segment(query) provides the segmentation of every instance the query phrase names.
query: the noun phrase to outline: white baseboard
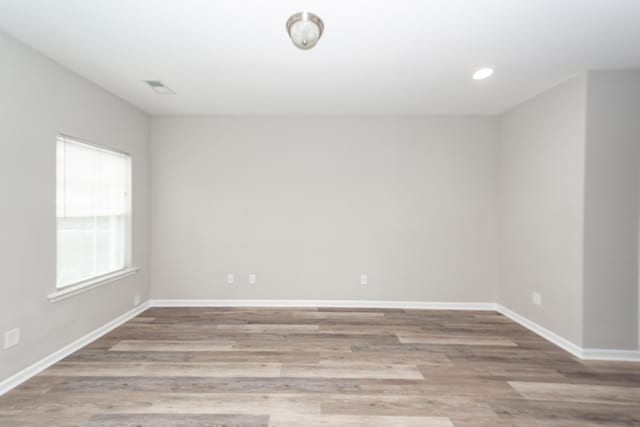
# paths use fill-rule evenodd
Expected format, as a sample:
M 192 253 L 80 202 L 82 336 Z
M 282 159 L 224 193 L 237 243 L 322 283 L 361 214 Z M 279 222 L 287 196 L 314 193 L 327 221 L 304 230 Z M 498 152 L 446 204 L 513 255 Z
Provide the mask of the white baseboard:
M 21 384 L 59 361 L 92 342 L 119 326 L 140 314 L 151 306 L 149 300 L 104 325 L 85 335 L 71 343 L 40 360 L 32 365 L 18 372 L 0 383 L 0 396 Z
M 561 348 L 578 358 L 582 358 L 583 350 L 581 347 L 564 338 L 528 319 L 501 305 L 497 304 L 497 311 L 512 320 Z
M 604 361 L 619 361 L 640 362 L 640 351 L 632 350 L 621 350 L 599 349 L 583 349 L 581 359 L 585 360 Z
M 444 310 L 463 310 L 496 311 L 498 306 L 493 303 L 459 303 L 437 302 L 397 301 L 387 301 L 341 300 L 232 300 L 176 299 L 154 299 L 150 301 L 152 307 L 287 307 L 291 308 L 296 307 L 304 308 L 309 307 L 340 308 L 382 308 Z
M 581 360 L 622 361 L 640 362 L 640 350 L 623 350 L 601 349 L 591 349 L 581 347 L 528 319 L 497 303 L 497 311 L 535 333 Z

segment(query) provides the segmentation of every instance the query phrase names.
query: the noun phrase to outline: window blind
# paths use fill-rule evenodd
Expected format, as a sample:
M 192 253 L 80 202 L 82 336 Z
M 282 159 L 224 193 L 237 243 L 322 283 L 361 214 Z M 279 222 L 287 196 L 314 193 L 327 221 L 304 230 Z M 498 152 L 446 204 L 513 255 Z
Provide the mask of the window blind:
M 129 155 L 116 151 L 100 147 L 65 136 L 58 136 L 57 141 L 57 189 L 56 193 L 57 239 L 57 287 L 63 287 L 125 268 L 129 263 L 131 203 L 131 160 Z

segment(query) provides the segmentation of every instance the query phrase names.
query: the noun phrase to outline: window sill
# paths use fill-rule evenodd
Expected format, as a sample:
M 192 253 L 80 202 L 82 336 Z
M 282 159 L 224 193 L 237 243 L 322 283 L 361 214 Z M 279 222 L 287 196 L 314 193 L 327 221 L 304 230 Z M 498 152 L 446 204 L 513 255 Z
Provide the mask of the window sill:
M 50 302 L 57 302 L 78 294 L 132 275 L 137 273 L 140 269 L 140 267 L 130 267 L 97 277 L 73 284 L 63 288 L 61 288 L 48 295 Z

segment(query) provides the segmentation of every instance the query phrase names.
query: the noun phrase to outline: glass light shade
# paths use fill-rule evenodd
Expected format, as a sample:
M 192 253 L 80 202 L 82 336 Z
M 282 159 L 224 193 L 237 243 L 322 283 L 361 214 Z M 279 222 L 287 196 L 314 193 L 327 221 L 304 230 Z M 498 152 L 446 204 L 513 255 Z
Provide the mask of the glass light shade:
M 315 46 L 322 34 L 325 27 L 319 17 L 311 13 L 305 12 L 301 12 L 292 16 L 287 23 L 287 28 L 289 35 L 293 42 L 298 48 L 306 50 Z

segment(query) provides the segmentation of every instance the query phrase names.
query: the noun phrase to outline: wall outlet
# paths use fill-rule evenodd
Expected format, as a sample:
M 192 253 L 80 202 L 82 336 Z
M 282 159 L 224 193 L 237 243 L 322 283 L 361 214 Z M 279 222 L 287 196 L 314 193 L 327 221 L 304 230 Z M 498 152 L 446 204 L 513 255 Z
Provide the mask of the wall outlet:
M 234 284 L 235 279 L 233 274 L 227 274 L 227 280 L 226 278 L 227 284 Z
M 255 284 L 257 279 L 256 280 L 256 275 L 254 274 L 249 274 L 249 279 L 248 277 L 249 284 Z
M 20 328 L 15 328 L 15 329 L 5 332 L 4 339 L 4 348 L 7 349 L 15 346 L 19 344 L 20 338 Z
M 538 292 L 533 292 L 532 296 L 532 300 L 533 304 L 537 305 L 541 305 L 541 294 Z
M 134 296 L 133 303 L 134 306 L 138 306 L 140 303 L 141 297 L 139 295 L 135 295 L 137 296 Z
M 361 276 L 360 274 L 360 284 L 363 285 L 367 285 L 368 283 L 368 276 L 366 274 L 362 274 Z

